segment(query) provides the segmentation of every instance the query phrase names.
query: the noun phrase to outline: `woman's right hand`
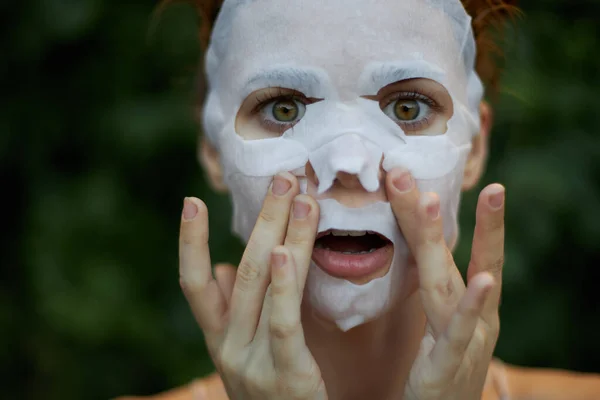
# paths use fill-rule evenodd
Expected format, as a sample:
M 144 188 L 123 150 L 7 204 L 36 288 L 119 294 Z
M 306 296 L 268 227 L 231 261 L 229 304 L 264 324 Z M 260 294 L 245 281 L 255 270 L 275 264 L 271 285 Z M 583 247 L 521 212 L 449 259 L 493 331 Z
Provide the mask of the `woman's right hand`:
M 226 265 L 217 265 L 213 279 L 209 249 L 208 210 L 203 202 L 196 198 L 186 198 L 182 215 L 179 246 L 180 270 L 180 284 L 194 315 L 204 334 L 210 354 L 223 380 L 229 398 L 233 400 L 245 399 L 328 399 L 319 368 L 306 345 L 300 317 L 300 306 L 317 230 L 319 211 L 317 202 L 310 196 L 300 194 L 297 179 L 287 172 L 275 177 L 263 204 L 260 214 L 238 268 Z

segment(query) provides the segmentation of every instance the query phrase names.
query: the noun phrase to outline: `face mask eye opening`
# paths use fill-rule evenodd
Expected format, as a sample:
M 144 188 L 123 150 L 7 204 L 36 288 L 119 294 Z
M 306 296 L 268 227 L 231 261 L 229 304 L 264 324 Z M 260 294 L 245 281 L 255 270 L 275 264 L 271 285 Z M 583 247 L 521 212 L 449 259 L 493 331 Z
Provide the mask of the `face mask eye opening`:
M 449 94 L 443 85 L 430 79 L 416 78 L 396 82 L 386 86 L 379 91 L 377 95 L 370 98 L 379 102 L 382 112 L 399 126 L 407 136 L 433 136 L 445 134 L 448 129 L 447 123 L 453 116 L 453 103 Z
M 307 98 L 304 94 L 292 89 L 282 88 L 266 88 L 255 91 L 246 97 L 236 116 L 235 129 L 237 134 L 246 140 L 254 140 L 278 137 L 298 123 L 304 117 L 307 105 L 319 100 Z

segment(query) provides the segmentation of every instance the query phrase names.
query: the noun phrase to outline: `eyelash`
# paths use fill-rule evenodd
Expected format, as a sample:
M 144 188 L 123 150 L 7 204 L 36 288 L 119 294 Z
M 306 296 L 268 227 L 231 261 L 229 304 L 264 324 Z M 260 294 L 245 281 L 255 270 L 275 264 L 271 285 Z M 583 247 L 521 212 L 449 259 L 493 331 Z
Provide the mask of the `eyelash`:
M 271 102 L 275 101 L 292 100 L 297 100 L 307 105 L 311 103 L 302 93 L 294 91 L 286 90 L 279 87 L 268 88 L 270 89 L 264 92 L 264 97 L 262 97 L 262 94 L 257 95 L 255 101 L 255 105 L 252 109 L 252 113 L 259 113 L 263 107 Z
M 255 98 L 256 104 L 252 109 L 252 114 L 260 114 L 264 107 L 272 102 L 281 101 L 298 101 L 306 105 L 313 103 L 302 94 L 303 93 L 286 90 L 278 87 L 276 88 L 271 88 L 264 92 L 264 97 L 260 94 Z M 278 123 L 267 119 L 261 116 L 261 122 L 266 128 L 282 133 L 290 128 L 290 124 L 282 123 Z
M 402 100 L 410 100 L 421 101 L 427 105 L 431 111 L 428 115 L 417 121 L 411 122 L 407 122 L 397 123 L 400 125 L 407 131 L 418 131 L 425 128 L 430 124 L 432 114 L 443 114 L 445 111 L 445 107 L 441 105 L 432 98 L 433 97 L 416 91 L 409 91 L 407 92 L 397 92 L 385 98 L 380 104 L 380 108 L 383 110 L 395 101 Z

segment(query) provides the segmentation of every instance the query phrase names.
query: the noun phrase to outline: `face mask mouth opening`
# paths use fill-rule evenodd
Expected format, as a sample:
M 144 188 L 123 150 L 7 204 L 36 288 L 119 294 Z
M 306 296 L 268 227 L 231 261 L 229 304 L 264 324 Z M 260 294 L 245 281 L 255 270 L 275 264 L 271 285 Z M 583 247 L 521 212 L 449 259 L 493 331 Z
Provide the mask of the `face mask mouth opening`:
M 383 235 L 374 231 L 344 230 L 330 229 L 317 235 L 313 251 L 312 258 L 316 265 L 331 276 L 348 280 L 356 284 L 365 284 L 375 278 L 385 275 L 390 268 L 394 252 L 393 243 Z
M 372 253 L 387 246 L 393 246 L 391 241 L 383 235 L 374 231 L 344 230 L 330 229 L 318 234 L 316 239 L 314 248 L 326 250 L 347 255 L 362 255 Z

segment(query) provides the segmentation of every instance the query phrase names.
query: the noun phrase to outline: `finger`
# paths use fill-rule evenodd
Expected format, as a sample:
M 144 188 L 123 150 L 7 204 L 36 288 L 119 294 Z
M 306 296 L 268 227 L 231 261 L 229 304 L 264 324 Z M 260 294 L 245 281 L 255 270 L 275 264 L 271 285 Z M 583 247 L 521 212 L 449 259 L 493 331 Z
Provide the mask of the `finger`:
M 493 276 L 496 283 L 491 293 L 489 301 L 485 305 L 482 317 L 489 327 L 498 327 L 498 311 L 500 299 L 504 258 L 504 236 L 505 188 L 499 184 L 491 184 L 480 193 L 476 215 L 476 224 L 472 248 L 471 259 L 468 271 L 468 278 L 482 272 L 488 272 Z
M 405 169 L 395 168 L 387 174 L 386 179 L 387 195 L 398 224 L 413 254 L 417 241 L 417 233 L 419 229 L 419 222 L 418 211 L 420 194 L 409 171 Z
M 312 253 L 317 232 L 319 213 L 318 203 L 310 196 L 306 195 L 300 195 L 295 198 L 292 208 L 292 211 L 288 225 L 287 233 L 285 238 L 284 245 L 291 253 L 296 268 L 297 280 L 299 287 L 299 293 L 303 293 L 305 283 L 312 256 Z
M 495 284 L 494 279 L 489 273 L 481 273 L 474 277 L 471 281 L 464 296 L 461 300 L 446 329 L 443 334 L 439 337 L 431 353 L 431 360 L 437 379 L 445 380 L 449 377 L 454 377 L 463 360 L 468 347 L 472 339 L 486 300 L 490 296 L 490 291 Z
M 208 243 L 209 234 L 208 219 L 208 211 L 204 203 L 196 198 L 185 198 L 184 207 L 181 219 L 179 246 L 179 265 L 180 285 L 195 317 L 208 339 L 212 335 L 219 335 L 222 331 L 222 318 L 226 310 L 226 303 L 219 287 L 212 277 L 210 255 Z
M 301 368 L 302 359 L 305 345 L 300 316 L 300 300 L 293 257 L 289 251 L 283 245 L 273 249 L 271 261 L 272 276 L 271 289 L 272 300 L 269 327 L 273 357 L 275 365 L 277 371 L 284 373 Z
M 230 323 L 228 331 L 228 338 L 232 340 L 231 344 L 238 348 L 245 346 L 253 339 L 270 277 L 268 266 L 271 251 L 274 247 L 283 243 L 292 201 L 299 190 L 296 178 L 289 173 L 283 173 L 276 176 L 266 196 L 260 213 L 239 266 L 231 299 L 230 316 Z
M 215 267 L 215 276 L 218 284 L 221 290 L 227 303 L 229 304 L 233 290 L 234 285 L 237 271 L 233 265 L 229 264 L 217 264 Z
M 417 232 L 417 241 L 415 251 L 415 257 L 419 273 L 419 281 L 422 300 L 427 317 L 436 337 L 445 329 L 449 319 L 465 291 L 465 287 L 459 272 L 456 267 L 451 253 L 446 244 L 444 236 L 439 197 L 434 193 L 424 193 L 421 197 L 418 210 L 418 215 L 420 223 Z

